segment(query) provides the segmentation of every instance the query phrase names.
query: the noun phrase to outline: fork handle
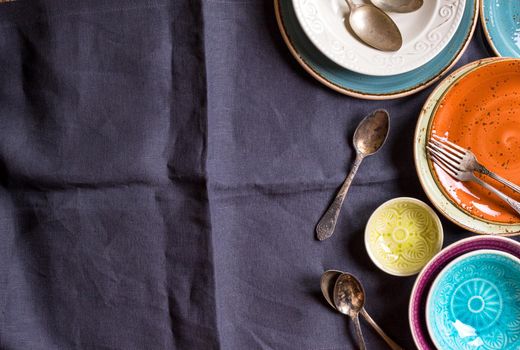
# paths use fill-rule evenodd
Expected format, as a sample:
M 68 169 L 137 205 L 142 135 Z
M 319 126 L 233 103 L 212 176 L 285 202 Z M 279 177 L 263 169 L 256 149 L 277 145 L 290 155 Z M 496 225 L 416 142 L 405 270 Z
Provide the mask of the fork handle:
M 477 171 L 494 179 L 513 190 L 515 192 L 520 194 L 520 186 L 517 185 L 505 179 L 484 167 L 484 166 L 481 165 L 476 168 Z
M 519 215 L 520 213 L 520 202 L 518 202 L 503 193 L 492 186 L 473 175 L 473 181 L 474 181 L 482 186 L 495 194 L 510 205 Z

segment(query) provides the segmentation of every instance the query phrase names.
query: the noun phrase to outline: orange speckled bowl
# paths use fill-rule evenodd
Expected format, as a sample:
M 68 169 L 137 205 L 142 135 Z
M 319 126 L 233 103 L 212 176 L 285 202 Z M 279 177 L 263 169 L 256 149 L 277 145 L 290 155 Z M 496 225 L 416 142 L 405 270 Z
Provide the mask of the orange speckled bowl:
M 434 133 L 472 151 L 480 162 L 490 170 L 515 183 L 520 185 L 520 59 L 510 59 L 498 61 L 478 67 L 454 83 L 437 104 L 429 134 Z M 441 169 L 434 166 L 437 181 L 445 194 L 463 210 L 473 216 L 485 221 L 507 224 L 520 224 L 520 216 L 499 198 L 475 183 L 469 182 L 462 183 L 452 178 Z M 483 179 L 516 200 L 520 200 L 520 196 L 487 176 Z

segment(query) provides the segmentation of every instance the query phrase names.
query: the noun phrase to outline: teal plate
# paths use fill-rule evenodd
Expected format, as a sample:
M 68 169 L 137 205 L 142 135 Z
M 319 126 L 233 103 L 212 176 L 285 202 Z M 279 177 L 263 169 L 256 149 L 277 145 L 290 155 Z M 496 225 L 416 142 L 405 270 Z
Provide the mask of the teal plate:
M 516 0 L 481 0 L 481 19 L 486 36 L 491 47 L 498 56 L 520 58 L 520 1 Z
M 454 36 L 444 50 L 428 63 L 412 71 L 401 74 L 389 76 L 371 76 L 357 73 L 344 69 L 327 58 L 311 43 L 300 26 L 292 6 L 292 1 L 284 0 L 274 0 L 278 23 L 283 37 L 291 52 L 301 65 L 315 78 L 329 87 L 344 94 L 367 99 L 387 99 L 400 97 L 412 94 L 425 88 L 437 80 L 451 68 L 458 60 L 468 45 L 478 19 L 478 0 L 467 0 L 461 22 Z
M 490 250 L 478 250 L 459 257 L 446 266 L 440 273 L 432 285 L 428 297 L 426 307 L 426 321 L 430 335 L 437 348 L 442 349 L 515 350 L 520 349 L 520 260 L 512 255 L 500 251 Z

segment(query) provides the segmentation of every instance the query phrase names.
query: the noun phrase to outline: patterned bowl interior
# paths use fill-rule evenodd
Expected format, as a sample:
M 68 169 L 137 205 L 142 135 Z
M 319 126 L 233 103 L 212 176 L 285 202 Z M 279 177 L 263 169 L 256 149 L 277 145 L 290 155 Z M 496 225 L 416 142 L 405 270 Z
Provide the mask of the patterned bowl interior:
M 438 348 L 466 349 L 474 347 L 482 350 L 503 349 L 518 349 L 520 345 L 520 274 L 520 259 L 507 253 L 493 250 L 477 250 L 463 255 L 450 262 L 439 274 L 432 285 L 427 299 L 426 316 L 428 330 L 432 339 Z
M 442 269 L 454 259 L 468 252 L 483 249 L 492 249 L 505 252 L 511 254 L 520 259 L 520 243 L 508 238 L 487 236 L 479 236 L 461 240 L 445 248 L 440 252 L 426 265 L 417 278 L 411 294 L 409 308 L 409 318 L 412 335 L 417 346 L 420 350 L 435 350 L 436 348 L 427 331 L 425 308 L 426 308 L 427 295 L 434 280 Z
M 414 198 L 400 197 L 386 202 L 376 209 L 369 219 L 365 231 L 365 243 L 368 254 L 375 264 L 384 271 L 393 275 L 406 276 L 418 273 L 435 254 L 441 249 L 443 240 L 443 232 L 441 222 L 433 210 L 426 204 Z

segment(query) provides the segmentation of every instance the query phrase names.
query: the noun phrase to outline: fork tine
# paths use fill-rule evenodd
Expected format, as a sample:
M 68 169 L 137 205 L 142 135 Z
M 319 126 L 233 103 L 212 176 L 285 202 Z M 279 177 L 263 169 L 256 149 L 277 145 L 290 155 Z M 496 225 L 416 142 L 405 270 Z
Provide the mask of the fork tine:
M 460 158 L 464 157 L 464 153 L 462 153 L 456 149 L 453 148 L 447 144 L 434 139 L 430 139 L 429 143 L 430 142 L 436 145 L 440 148 L 444 149 L 451 154 L 452 154 Z
M 454 148 L 464 153 L 467 151 L 467 150 L 460 146 L 450 141 L 446 138 L 443 138 L 435 134 L 431 135 L 439 140 L 448 144 Z
M 457 174 L 459 174 L 451 168 L 446 165 L 441 159 L 431 154 L 430 155 L 430 159 L 438 166 L 442 169 L 449 175 L 455 178 L 457 178 Z
M 455 173 L 449 169 L 442 163 L 436 158 L 432 155 L 430 153 L 429 157 L 432 162 L 438 166 L 449 175 L 453 177 L 455 177 Z
M 432 156 L 445 166 L 449 168 L 451 171 L 451 172 L 455 174 L 455 176 L 458 176 L 461 172 L 460 170 L 451 164 L 447 162 L 446 161 L 446 160 L 441 157 L 434 155 L 432 155 Z
M 427 147 L 428 151 L 436 155 L 447 162 L 451 165 L 458 169 L 460 168 L 460 161 L 462 160 L 454 157 L 449 153 L 443 150 L 432 144 L 429 144 Z

